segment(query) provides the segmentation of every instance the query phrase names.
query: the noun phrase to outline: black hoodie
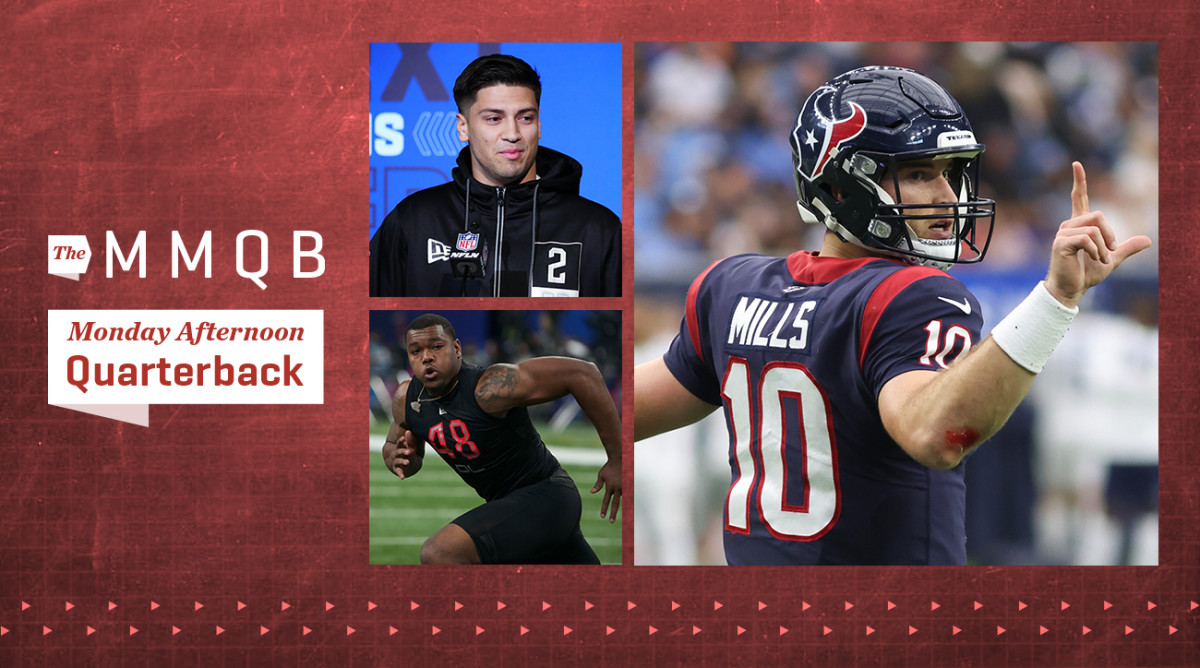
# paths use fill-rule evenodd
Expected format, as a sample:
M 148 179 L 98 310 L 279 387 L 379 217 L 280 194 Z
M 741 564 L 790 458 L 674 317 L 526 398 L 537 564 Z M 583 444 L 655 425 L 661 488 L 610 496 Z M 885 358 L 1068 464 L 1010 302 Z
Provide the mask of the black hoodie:
M 487 186 L 471 178 L 471 158 L 468 146 L 460 152 L 450 182 L 413 193 L 400 202 L 386 217 L 370 242 L 370 296 L 620 296 L 621 286 L 621 222 L 609 209 L 578 195 L 583 166 L 570 156 L 541 146 L 535 159 L 538 179 L 505 187 Z M 476 242 L 483 251 L 483 278 L 455 278 L 449 259 L 461 237 L 470 247 L 473 233 L 479 235 Z

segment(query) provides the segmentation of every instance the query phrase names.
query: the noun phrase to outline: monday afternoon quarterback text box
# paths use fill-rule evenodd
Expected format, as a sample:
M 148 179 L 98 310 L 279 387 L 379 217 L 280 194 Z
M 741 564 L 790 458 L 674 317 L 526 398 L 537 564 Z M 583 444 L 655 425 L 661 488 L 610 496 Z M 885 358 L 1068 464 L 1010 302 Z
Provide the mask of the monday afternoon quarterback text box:
M 49 310 L 48 315 L 48 398 L 50 404 L 312 404 L 323 403 L 323 310 Z

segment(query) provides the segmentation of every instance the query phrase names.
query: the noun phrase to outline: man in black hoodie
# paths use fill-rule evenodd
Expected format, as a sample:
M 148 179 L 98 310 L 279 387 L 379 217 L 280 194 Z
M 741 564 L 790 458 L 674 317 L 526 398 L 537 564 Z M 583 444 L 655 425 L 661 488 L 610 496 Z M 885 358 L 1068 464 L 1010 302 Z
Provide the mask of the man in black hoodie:
M 413 193 L 398 204 L 385 219 L 370 242 L 370 296 L 620 296 L 621 222 L 609 209 L 578 195 L 582 166 L 568 155 L 540 146 L 540 76 L 526 62 L 508 55 L 490 55 L 477 58 L 459 75 L 454 87 L 459 138 L 469 144 L 460 153 L 450 182 Z

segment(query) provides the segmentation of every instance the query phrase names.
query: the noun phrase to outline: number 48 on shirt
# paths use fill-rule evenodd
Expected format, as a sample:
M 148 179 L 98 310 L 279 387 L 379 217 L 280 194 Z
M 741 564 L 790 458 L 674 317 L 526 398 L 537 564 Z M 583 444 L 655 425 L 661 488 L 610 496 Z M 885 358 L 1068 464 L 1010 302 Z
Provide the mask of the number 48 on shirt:
M 441 454 L 451 458 L 455 458 L 460 455 L 466 459 L 474 459 L 479 456 L 480 452 L 476 444 L 471 441 L 469 431 L 463 420 L 455 419 L 448 423 L 448 429 L 454 445 L 448 445 L 443 422 L 431 426 L 426 440 Z

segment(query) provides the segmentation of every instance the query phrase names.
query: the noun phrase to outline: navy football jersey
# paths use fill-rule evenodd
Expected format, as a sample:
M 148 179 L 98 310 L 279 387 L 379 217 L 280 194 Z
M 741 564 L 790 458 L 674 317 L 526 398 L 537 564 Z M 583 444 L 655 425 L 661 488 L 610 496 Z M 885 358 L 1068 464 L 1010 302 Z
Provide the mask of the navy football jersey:
M 927 468 L 911 458 L 888 435 L 879 416 L 877 397 L 886 381 L 909 370 L 941 370 L 978 341 L 982 323 L 979 304 L 962 283 L 941 270 L 878 257 L 846 260 L 801 251 L 785 258 L 750 255 L 736 256 L 713 263 L 690 287 L 682 329 L 663 358 L 670 372 L 694 395 L 724 409 L 729 435 L 730 486 L 725 507 L 725 553 L 729 564 L 965 564 L 965 490 L 962 467 L 943 472 Z
M 428 393 L 418 402 L 423 386 L 417 377 L 411 380 L 406 397 L 406 421 L 415 435 L 423 439 L 487 502 L 502 497 L 514 490 L 547 479 L 562 467 L 547 448 L 532 423 L 525 406 L 510 409 L 504 418 L 496 418 L 483 411 L 475 399 L 476 386 L 484 370 L 476 365 L 463 364 L 458 375 L 458 384 L 446 395 L 436 400 L 429 400 Z

